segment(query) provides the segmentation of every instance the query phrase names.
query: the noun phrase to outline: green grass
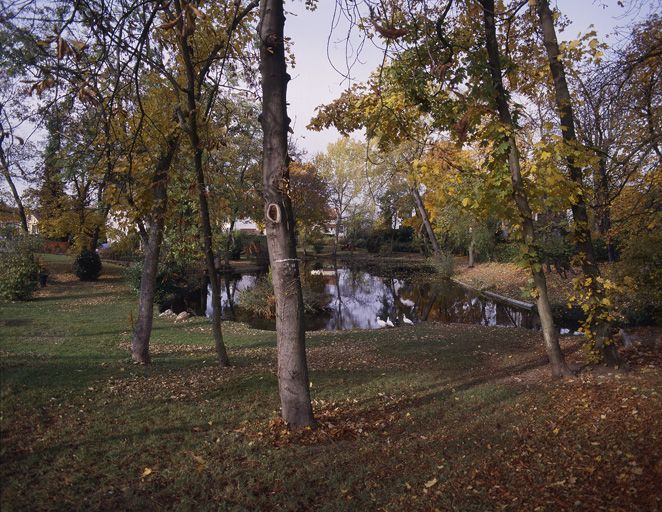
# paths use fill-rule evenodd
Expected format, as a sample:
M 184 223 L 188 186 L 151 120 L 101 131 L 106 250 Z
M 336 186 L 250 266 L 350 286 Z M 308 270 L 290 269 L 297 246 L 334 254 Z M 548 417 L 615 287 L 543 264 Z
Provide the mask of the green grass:
M 626 375 L 589 372 L 567 383 L 549 382 L 539 336 L 524 330 L 428 324 L 392 330 L 308 334 L 309 363 L 318 429 L 290 432 L 278 421 L 274 333 L 253 330 L 241 324 L 225 323 L 223 329 L 234 368 L 222 371 L 216 367 L 209 325 L 202 317 L 180 324 L 156 317 L 152 341 L 153 364 L 148 367 L 133 366 L 129 359 L 130 322 L 136 299 L 123 282 L 122 268 L 106 265 L 100 282 L 82 283 L 64 274 L 71 264 L 65 257 L 46 257 L 53 282 L 30 303 L 0 304 L 1 436 L 1 510 L 410 510 L 553 510 L 568 509 L 653 510 L 660 505 L 655 492 L 660 470 L 660 371 L 653 357 Z M 573 339 L 564 344 L 575 360 L 581 358 Z

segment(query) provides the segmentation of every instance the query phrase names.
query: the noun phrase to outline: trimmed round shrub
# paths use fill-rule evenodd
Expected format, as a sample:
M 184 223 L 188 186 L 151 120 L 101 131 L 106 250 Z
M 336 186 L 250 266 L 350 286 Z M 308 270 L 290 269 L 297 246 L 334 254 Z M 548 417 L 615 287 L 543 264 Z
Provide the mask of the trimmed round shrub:
M 101 272 L 102 264 L 99 255 L 95 252 L 87 250 L 83 250 L 76 259 L 74 263 L 73 270 L 76 276 L 83 281 L 96 281 Z
M 0 299 L 8 301 L 21 300 L 29 300 L 37 286 L 39 273 L 39 267 L 32 253 L 23 251 L 17 251 L 12 253 L 0 253 Z

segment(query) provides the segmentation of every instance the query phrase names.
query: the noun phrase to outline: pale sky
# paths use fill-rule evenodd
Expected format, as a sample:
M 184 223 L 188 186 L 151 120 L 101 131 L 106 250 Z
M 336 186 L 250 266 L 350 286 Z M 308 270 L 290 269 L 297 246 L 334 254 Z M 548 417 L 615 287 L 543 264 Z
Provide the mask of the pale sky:
M 307 150 L 311 156 L 325 149 L 327 144 L 334 141 L 339 136 L 335 130 L 327 130 L 320 133 L 308 131 L 306 126 L 313 115 L 315 107 L 337 98 L 349 83 L 333 68 L 327 57 L 327 41 L 329 37 L 336 0 L 319 0 L 317 11 L 306 11 L 302 0 L 291 0 L 285 5 L 288 12 L 285 28 L 286 36 L 291 38 L 297 67 L 289 72 L 293 78 L 288 87 L 289 115 L 293 121 L 294 136 L 299 146 Z M 574 22 L 558 37 L 562 40 L 576 39 L 577 33 L 589 31 L 592 23 L 600 39 L 611 45 L 617 44 L 619 36 L 606 37 L 616 29 L 626 25 L 634 19 L 641 18 L 654 9 L 662 10 L 662 0 L 640 0 L 641 9 L 628 10 L 618 6 L 616 0 L 551 0 L 557 7 Z M 361 50 L 360 59 L 352 68 L 354 82 L 365 80 L 381 62 L 383 54 L 368 41 Z M 343 37 L 347 27 L 341 24 L 334 30 L 329 48 L 329 56 L 336 68 L 346 68 L 344 44 L 332 44 Z

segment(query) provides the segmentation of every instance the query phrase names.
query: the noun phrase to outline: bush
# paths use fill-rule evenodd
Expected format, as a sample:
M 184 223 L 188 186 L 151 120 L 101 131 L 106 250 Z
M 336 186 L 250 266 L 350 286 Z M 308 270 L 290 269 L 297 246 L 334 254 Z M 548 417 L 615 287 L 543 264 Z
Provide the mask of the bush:
M 138 233 L 130 233 L 112 243 L 107 247 L 99 250 L 99 253 L 104 259 L 122 261 L 134 261 L 138 259 L 140 255 L 139 246 L 140 248 L 140 239 Z
M 321 254 L 324 248 L 324 242 L 321 240 L 314 240 L 312 246 L 313 244 L 313 249 L 316 254 Z
M 21 241 L 11 243 L 12 247 L 6 252 L 0 253 L 0 299 L 8 301 L 21 300 L 29 300 L 37 286 L 39 273 L 39 267 L 28 244 Z
M 393 245 L 393 251 L 395 252 L 412 253 L 416 253 L 420 251 L 418 245 L 412 242 L 408 242 L 396 241 Z
M 493 260 L 497 262 L 504 263 L 519 263 L 522 259 L 519 247 L 516 243 L 507 243 L 496 243 L 493 255 Z
M 258 317 L 270 319 L 275 318 L 276 304 L 274 292 L 272 284 L 268 277 L 260 277 L 254 286 L 242 292 L 240 299 L 240 307 L 245 310 Z
M 375 254 L 379 252 L 381 247 L 381 243 L 382 241 L 380 235 L 373 235 L 368 237 L 366 241 L 366 248 L 369 253 Z
M 190 277 L 191 273 L 185 264 L 170 261 L 166 262 L 160 261 L 156 277 L 154 302 L 160 304 L 166 302 L 169 297 L 180 295 L 200 285 L 199 279 L 197 282 Z M 131 265 L 127 270 L 127 279 L 133 289 L 139 293 L 143 266 L 143 261 L 138 261 Z
M 230 258 L 233 260 L 240 260 L 244 245 L 244 237 L 240 236 L 235 236 L 231 245 L 230 250 Z
M 258 317 L 269 319 L 275 318 L 276 306 L 276 300 L 270 275 L 260 277 L 252 288 L 242 291 L 240 299 L 240 307 L 245 310 Z M 326 292 L 318 290 L 314 290 L 309 286 L 303 284 L 302 288 L 304 312 L 310 315 L 321 313 L 327 310 L 329 302 L 329 297 Z
M 450 279 L 454 272 L 454 263 L 455 263 L 453 254 L 449 252 L 442 252 L 440 255 L 429 258 L 428 262 L 432 268 L 434 268 L 435 272 L 445 279 Z
M 619 304 L 629 324 L 662 324 L 662 288 L 660 284 L 662 280 L 662 233 L 654 232 L 633 234 L 623 245 L 620 260 L 613 268 L 616 278 L 629 285 L 619 299 Z
M 76 259 L 74 263 L 73 270 L 76 276 L 83 281 L 95 281 L 101 273 L 102 266 L 100 257 L 97 253 L 87 250 L 83 250 Z

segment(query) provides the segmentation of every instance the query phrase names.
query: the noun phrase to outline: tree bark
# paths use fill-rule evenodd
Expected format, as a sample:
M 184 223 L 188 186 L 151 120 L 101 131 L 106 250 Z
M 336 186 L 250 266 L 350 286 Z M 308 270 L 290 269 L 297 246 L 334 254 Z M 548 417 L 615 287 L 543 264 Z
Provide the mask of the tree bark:
M 473 268 L 475 263 L 475 255 L 474 250 L 475 244 L 473 236 L 473 234 L 471 234 L 471 238 L 468 249 L 468 266 L 469 268 Z
M 486 46 L 488 61 L 499 119 L 512 132 L 505 138 L 508 145 L 508 163 L 510 172 L 514 198 L 519 214 L 522 227 L 525 245 L 532 253 L 537 251 L 535 232 L 532 213 L 525 191 L 521 172 L 519 151 L 514 136 L 515 127 L 508 104 L 506 93 L 503 83 L 498 43 L 496 33 L 494 0 L 479 0 L 483 9 Z M 549 358 L 553 376 L 560 377 L 572 374 L 566 363 L 559 344 L 558 333 L 554 324 L 551 306 L 548 295 L 546 280 L 540 261 L 530 261 L 530 267 L 537 292 L 537 307 L 541 322 L 547 354 Z
M 574 116 L 572 102 L 558 45 L 553 19 L 548 0 L 538 0 L 537 9 L 545 47 L 554 84 L 555 99 L 560 121 L 563 140 L 568 144 L 577 145 Z M 583 194 L 578 194 L 577 200 L 571 206 L 574 222 L 574 235 L 584 275 L 591 278 L 594 284 L 600 276 L 600 271 L 596 261 L 592 241 L 587 207 Z M 602 353 L 604 361 L 610 366 L 614 366 L 619 362 L 615 344 L 608 341 L 611 328 L 605 321 L 598 324 L 596 342 Z M 582 169 L 574 163 L 573 158 L 569 156 L 566 160 L 570 178 L 575 183 L 579 190 L 583 192 L 583 176 Z M 601 293 L 594 285 L 594 292 Z
M 295 224 L 291 200 L 288 193 L 289 183 L 289 159 L 287 151 L 287 135 L 290 121 L 287 115 L 286 104 L 287 84 L 290 78 L 286 71 L 284 47 L 284 25 L 285 19 L 282 0 L 262 0 L 260 6 L 260 22 L 258 28 L 260 44 L 260 67 L 262 78 L 262 107 L 261 122 L 263 130 L 263 170 L 266 228 L 276 305 L 277 354 L 278 360 L 278 383 L 283 418 L 287 424 L 295 427 L 314 426 L 314 421 L 310 395 L 303 320 L 303 303 L 298 260 L 296 255 Z
M 411 193 L 416 205 L 418 211 L 421 217 L 422 223 L 426 231 L 427 236 L 430 242 L 435 255 L 439 255 L 441 253 L 439 244 L 430 222 L 425 206 L 418 190 L 417 186 L 415 186 L 410 188 Z
M 139 294 L 138 311 L 131 347 L 132 358 L 136 363 L 146 364 L 150 363 L 149 347 L 153 318 L 153 309 L 157 272 L 167 207 L 167 190 L 168 172 L 179 143 L 179 136 L 173 135 L 166 141 L 166 145 L 156 164 L 152 181 L 152 193 L 154 201 L 151 220 L 144 243 L 144 255 Z

